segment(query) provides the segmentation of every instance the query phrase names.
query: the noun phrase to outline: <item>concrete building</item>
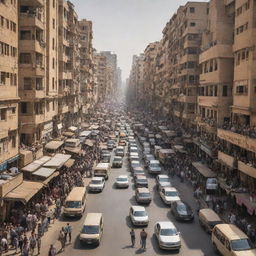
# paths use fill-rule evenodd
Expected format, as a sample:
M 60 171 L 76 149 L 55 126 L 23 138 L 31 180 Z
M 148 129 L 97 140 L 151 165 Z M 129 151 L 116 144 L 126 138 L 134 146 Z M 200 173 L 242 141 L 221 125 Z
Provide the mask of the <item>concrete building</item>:
M 0 151 L 0 172 L 10 167 L 17 162 L 19 152 L 18 149 L 19 145 L 18 138 L 18 116 L 19 110 L 18 105 L 19 101 L 18 92 L 18 8 L 17 1 L 0 1 L 0 77 Z
M 78 21 L 79 26 L 80 48 L 80 84 L 81 88 L 82 106 L 82 110 L 83 114 L 87 114 L 88 112 L 93 106 L 95 102 L 95 98 L 94 96 L 96 93 L 94 82 L 94 78 L 93 73 L 94 69 L 93 64 L 93 52 L 92 41 L 93 37 L 92 28 L 92 22 L 85 19 Z

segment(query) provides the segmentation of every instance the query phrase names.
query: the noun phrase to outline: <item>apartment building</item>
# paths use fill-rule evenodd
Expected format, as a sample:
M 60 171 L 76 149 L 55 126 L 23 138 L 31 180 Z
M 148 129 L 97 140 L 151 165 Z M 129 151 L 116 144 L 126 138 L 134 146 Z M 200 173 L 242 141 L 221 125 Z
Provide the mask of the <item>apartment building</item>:
M 107 77 L 107 61 L 106 57 L 98 53 L 94 53 L 94 57 L 93 55 L 95 66 L 95 80 L 98 92 L 98 102 L 104 102 L 105 98 L 106 100 Z
M 92 41 L 93 37 L 92 30 L 92 22 L 85 19 L 78 21 L 79 28 L 80 48 L 79 47 L 80 55 L 80 84 L 81 88 L 82 106 L 83 104 L 82 110 L 84 114 L 87 114 L 90 108 L 91 109 L 92 108 L 95 101 L 94 94 L 95 94 L 93 70 L 93 52 Z
M 74 124 L 79 120 L 80 114 L 81 103 L 80 86 L 80 76 L 79 33 L 78 18 L 73 5 L 71 2 L 63 0 L 59 0 L 58 25 L 59 34 L 58 39 L 58 54 L 59 76 L 59 86 L 58 115 L 58 122 L 59 128 L 66 128 Z
M 20 128 L 20 142 L 26 145 L 40 144 L 44 140 L 52 136 L 53 128 L 53 120 L 58 112 L 58 88 L 57 84 L 58 78 L 57 44 L 58 34 L 57 20 L 58 14 L 58 6 L 54 0 L 48 2 L 48 6 L 44 1 L 31 1 L 21 0 L 19 3 L 19 95 L 21 99 L 19 120 Z
M 13 0 L 14 1 L 0 1 L 0 92 L 1 90 L 0 97 L 0 172 L 10 167 L 17 162 L 19 152 L 18 149 L 19 144 L 18 141 L 18 113 L 19 109 L 18 106 L 19 102 L 18 91 L 18 5 L 17 1 Z

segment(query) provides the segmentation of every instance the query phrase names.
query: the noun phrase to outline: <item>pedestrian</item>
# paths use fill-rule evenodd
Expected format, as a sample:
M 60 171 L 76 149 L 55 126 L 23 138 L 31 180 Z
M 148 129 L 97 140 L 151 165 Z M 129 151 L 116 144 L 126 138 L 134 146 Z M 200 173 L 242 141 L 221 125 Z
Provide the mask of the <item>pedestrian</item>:
M 16 255 L 18 253 L 19 243 L 19 241 L 18 236 L 15 236 L 13 240 L 13 244 L 15 251 Z
M 71 243 L 71 240 L 72 236 L 71 238 L 72 232 L 72 228 L 69 224 L 68 222 L 67 224 L 64 230 L 65 230 L 65 241 L 67 241 L 67 237 L 69 237 L 69 243 Z
M 41 246 L 41 237 L 38 233 L 36 239 L 37 237 L 37 242 L 38 256 L 40 254 Z
M 131 229 L 130 233 L 132 246 L 133 248 L 135 244 L 135 234 L 134 229 Z
M 19 247 L 21 254 L 23 249 L 24 236 L 22 232 L 19 236 Z
M 53 244 L 51 244 L 48 252 L 48 256 L 56 256 L 57 252 L 55 246 L 54 248 Z
M 61 247 L 60 252 L 64 251 L 66 241 L 65 238 L 65 234 L 63 226 L 62 229 L 60 231 L 58 239 L 60 241 L 61 245 Z
M 36 246 L 37 239 L 33 231 L 31 234 L 30 240 L 29 238 L 30 251 L 32 256 L 34 255 L 34 251 Z
M 146 245 L 147 233 L 143 228 L 141 232 L 140 231 L 141 245 L 141 249 L 146 250 Z

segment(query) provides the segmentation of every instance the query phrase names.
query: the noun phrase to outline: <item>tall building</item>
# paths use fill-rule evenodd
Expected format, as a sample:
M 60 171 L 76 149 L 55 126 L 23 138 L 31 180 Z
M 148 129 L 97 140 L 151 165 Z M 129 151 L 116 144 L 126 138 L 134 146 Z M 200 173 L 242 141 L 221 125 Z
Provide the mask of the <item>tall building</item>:
M 92 22 L 85 19 L 79 21 L 80 53 L 80 79 L 81 93 L 83 109 L 82 109 L 84 114 L 88 113 L 88 110 L 92 108 L 95 101 L 94 95 L 95 93 L 93 71 L 93 52 L 92 41 L 93 37 L 92 30 Z
M 21 0 L 19 3 L 19 88 L 19 95 L 21 99 L 20 108 L 20 115 L 19 119 L 20 125 L 20 141 L 26 145 L 40 144 L 42 140 L 50 137 L 53 130 L 53 120 L 58 112 L 58 103 L 57 99 L 58 93 L 58 85 L 57 87 L 58 75 L 57 46 L 58 32 L 57 22 L 58 12 L 58 7 L 54 0 L 50 1 L 48 6 L 44 1 L 31 1 Z
M 0 171 L 4 170 L 8 168 L 17 161 L 19 152 L 18 149 L 19 145 L 18 140 L 18 105 L 19 101 L 18 92 L 18 10 L 17 1 L 0 1 L 0 36 L 1 34 L 0 43 L 0 114 Z

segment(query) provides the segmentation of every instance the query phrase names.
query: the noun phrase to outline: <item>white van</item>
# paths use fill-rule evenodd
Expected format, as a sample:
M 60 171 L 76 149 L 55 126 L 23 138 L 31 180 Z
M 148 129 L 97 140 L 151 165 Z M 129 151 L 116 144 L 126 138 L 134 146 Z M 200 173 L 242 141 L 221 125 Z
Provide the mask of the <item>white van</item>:
M 110 167 L 110 163 L 99 163 L 94 169 L 94 176 L 99 177 L 104 177 L 106 181 L 108 179 L 109 175 Z
M 74 217 L 78 216 L 80 217 L 82 216 L 85 209 L 87 194 L 86 188 L 84 187 L 74 187 L 71 191 L 67 197 L 65 201 L 64 208 L 63 212 L 64 216 L 70 217 Z
M 103 218 L 102 213 L 88 213 L 86 217 L 79 237 L 81 245 L 82 244 L 95 244 L 99 245 L 103 234 Z
M 212 233 L 212 241 L 215 251 L 220 253 L 221 255 L 226 256 L 256 256 L 256 250 L 245 233 L 241 231 L 238 227 L 232 224 L 218 224 L 213 228 Z

